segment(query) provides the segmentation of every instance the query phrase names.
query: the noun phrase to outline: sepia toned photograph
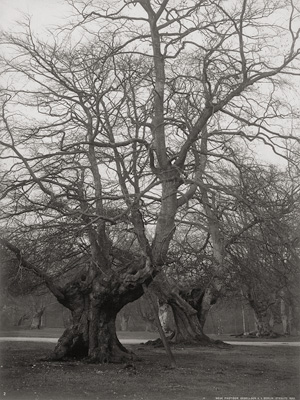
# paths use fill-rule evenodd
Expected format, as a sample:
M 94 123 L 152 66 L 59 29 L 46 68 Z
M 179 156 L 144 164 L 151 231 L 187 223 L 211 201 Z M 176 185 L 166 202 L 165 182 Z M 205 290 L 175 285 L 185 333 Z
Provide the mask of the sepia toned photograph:
M 300 0 L 0 0 L 0 400 L 300 400 Z

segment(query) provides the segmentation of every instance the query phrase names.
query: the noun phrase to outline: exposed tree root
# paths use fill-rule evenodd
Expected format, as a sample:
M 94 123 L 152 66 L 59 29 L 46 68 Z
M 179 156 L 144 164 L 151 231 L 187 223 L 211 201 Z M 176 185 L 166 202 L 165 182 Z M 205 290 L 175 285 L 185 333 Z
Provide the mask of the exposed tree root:
M 271 332 L 264 334 L 258 334 L 260 333 L 256 331 L 252 331 L 254 332 L 235 334 L 237 335 L 231 335 L 231 336 L 239 338 L 243 338 L 248 339 L 246 338 L 256 339 L 260 339 L 262 338 L 267 339 L 271 339 L 288 336 L 289 335 L 280 334 L 275 332 Z
M 170 339 L 175 336 L 174 335 L 172 336 L 167 338 L 171 346 L 181 345 L 183 346 L 216 347 L 226 348 L 231 346 L 231 345 L 220 340 L 215 340 L 208 337 L 207 336 L 203 337 L 195 338 L 191 340 L 176 340 Z M 159 338 L 155 340 L 150 340 L 145 343 L 145 345 L 150 346 L 156 347 L 158 348 L 163 347 L 163 344 L 160 338 Z

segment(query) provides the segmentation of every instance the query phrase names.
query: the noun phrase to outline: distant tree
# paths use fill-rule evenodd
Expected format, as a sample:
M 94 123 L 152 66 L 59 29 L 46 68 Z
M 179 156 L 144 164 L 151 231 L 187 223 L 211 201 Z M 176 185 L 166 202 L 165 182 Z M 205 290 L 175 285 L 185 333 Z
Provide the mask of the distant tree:
M 244 293 L 255 312 L 259 336 L 271 333 L 268 323 L 276 317 L 277 321 L 291 319 L 291 293 L 295 293 L 293 282 L 298 282 L 297 253 L 295 246 L 297 235 L 291 224 L 299 209 L 299 188 L 297 182 L 287 178 L 287 174 L 272 167 L 243 163 L 238 164 L 236 158 L 237 171 L 225 169 L 220 165 L 220 177 L 226 177 L 217 182 L 216 170 L 214 176 L 215 187 L 209 185 L 206 179 L 205 191 L 201 190 L 201 196 L 195 196 L 181 221 L 181 226 L 174 238 L 178 241 L 171 246 L 170 257 L 174 261 L 170 263 L 167 274 L 169 283 L 197 312 L 198 318 L 203 328 L 208 314 L 213 305 L 229 295 L 240 297 L 241 286 L 251 288 Z M 172 295 L 168 300 L 165 287 L 162 296 L 172 307 Z M 177 324 L 175 340 L 181 336 L 181 327 Z M 173 306 L 174 317 L 177 322 L 176 311 Z M 289 252 L 289 263 L 285 258 Z M 288 332 L 286 321 L 284 332 Z M 199 234 L 199 226 L 204 234 Z M 266 325 L 263 320 L 269 321 Z
M 245 188 L 251 196 L 253 204 L 255 202 L 261 216 L 259 224 L 250 229 L 236 242 L 231 244 L 228 250 L 232 258 L 231 270 L 234 274 L 233 281 L 242 288 L 242 292 L 252 308 L 255 316 L 258 336 L 267 336 L 272 335 L 274 322 L 282 322 L 284 334 L 289 334 L 291 330 L 292 309 L 299 300 L 295 294 L 295 286 L 299 281 L 299 251 L 297 247 L 298 235 L 293 226 L 293 220 L 299 212 L 299 185 L 287 180 L 286 174 L 278 172 L 274 167 L 266 176 L 260 175 L 257 184 L 253 185 L 249 176 Z

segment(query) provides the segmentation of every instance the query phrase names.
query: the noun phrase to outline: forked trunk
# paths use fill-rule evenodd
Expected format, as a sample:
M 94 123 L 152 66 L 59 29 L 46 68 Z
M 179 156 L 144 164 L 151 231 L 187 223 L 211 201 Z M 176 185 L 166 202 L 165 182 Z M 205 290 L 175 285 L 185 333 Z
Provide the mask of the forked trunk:
M 160 273 L 151 285 L 151 287 L 159 298 L 161 303 L 167 303 L 171 308 L 173 313 L 175 328 L 174 336 L 172 338 L 172 342 L 179 343 L 196 343 L 203 344 L 214 343 L 209 337 L 204 334 L 199 317 L 199 312 L 195 304 L 201 303 L 201 301 L 203 296 L 200 290 L 195 290 L 188 294 L 180 293 L 175 282 L 172 282 L 171 278 L 167 278 L 164 273 Z
M 215 277 L 210 284 L 204 291 L 202 297 L 199 301 L 196 308 L 197 308 L 198 312 L 198 317 L 202 327 L 203 329 L 210 311 L 212 307 L 216 303 L 220 296 L 223 290 L 224 290 L 222 282 L 216 277 Z
M 259 337 L 263 337 L 272 336 L 273 332 L 274 319 L 273 314 L 271 314 L 266 310 L 262 310 L 254 309 L 254 313 L 256 329 L 256 335 Z
M 103 249 L 107 244 L 105 240 L 100 240 L 101 247 L 98 240 L 102 238 L 93 231 L 90 238 L 92 255 L 91 262 L 77 269 L 67 271 L 65 277 L 60 276 L 60 285 L 56 284 L 48 275 L 38 269 L 24 258 L 18 248 L 2 238 L 0 244 L 5 246 L 15 254 L 21 265 L 28 269 L 32 270 L 42 278 L 49 289 L 61 304 L 70 310 L 72 315 L 72 325 L 66 329 L 58 341 L 51 358 L 56 360 L 68 357 L 87 358 L 94 362 L 119 362 L 133 358 L 133 354 L 127 350 L 119 341 L 116 334 L 116 317 L 118 312 L 127 304 L 137 299 L 143 295 L 143 285 L 149 285 L 155 275 L 154 267 L 151 258 L 146 256 L 137 257 L 126 251 L 115 249 L 114 263 L 111 262 L 111 258 L 107 257 Z M 99 254 L 99 262 L 95 259 Z M 64 280 L 68 281 L 61 287 Z
M 181 293 L 181 295 L 186 301 L 191 306 L 196 310 L 198 319 L 202 330 L 204 330 L 205 323 L 207 319 L 208 314 L 212 307 L 217 301 L 221 293 L 222 287 L 217 288 L 215 282 L 211 282 L 210 286 L 206 287 L 205 289 L 201 288 L 195 288 L 189 291 Z
M 268 303 L 264 301 L 254 293 L 248 290 L 246 297 L 247 296 L 250 305 L 254 313 L 255 324 L 256 328 L 256 337 L 270 337 L 274 335 L 273 331 L 274 323 L 274 314 L 272 310 L 276 304 L 275 297 L 273 303 Z
M 35 312 L 32 318 L 30 329 L 41 329 L 42 327 L 42 320 L 45 309 L 45 308 L 43 305 L 40 309 Z
M 67 357 L 82 358 L 86 358 L 91 362 L 107 363 L 122 362 L 134 357 L 133 353 L 129 352 L 120 342 L 116 333 L 116 320 L 117 310 L 113 304 L 110 306 L 109 302 L 103 305 L 91 305 L 90 297 L 86 296 L 84 307 L 80 307 L 72 312 L 73 318 L 73 322 L 72 326 L 66 329 L 56 345 L 53 354 L 53 359 L 61 359 Z
M 207 344 L 212 343 L 210 338 L 204 334 L 203 330 L 197 315 L 197 311 L 190 306 L 183 300 L 183 302 L 172 302 L 171 305 L 174 317 L 175 325 L 176 326 L 174 339 L 173 337 L 172 341 L 176 343 L 188 343 Z
M 89 361 L 102 363 L 107 362 L 122 362 L 134 358 L 134 354 L 130 352 L 122 345 L 117 337 L 116 330 L 116 317 L 118 313 L 126 304 L 139 298 L 143 293 L 143 289 L 141 284 L 148 280 L 151 270 L 148 262 L 143 268 L 123 275 L 112 273 L 111 276 L 95 275 L 94 272 L 89 276 L 84 273 L 79 280 L 78 276 L 73 282 L 66 285 L 61 291 L 63 294 L 59 301 L 66 307 L 71 310 L 73 322 L 71 326 L 65 330 L 58 342 L 54 350 L 52 358 L 57 360 L 68 357 L 85 358 Z

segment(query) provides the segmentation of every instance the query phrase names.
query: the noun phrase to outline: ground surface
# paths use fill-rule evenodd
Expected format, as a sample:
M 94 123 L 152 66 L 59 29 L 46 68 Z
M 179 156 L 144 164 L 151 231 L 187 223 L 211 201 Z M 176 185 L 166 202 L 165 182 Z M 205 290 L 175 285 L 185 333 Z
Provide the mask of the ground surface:
M 49 354 L 53 348 L 52 343 L 14 342 L 1 342 L 0 346 L 1 352 L 1 369 L 0 398 L 14 400 L 20 399 L 33 400 L 52 400 L 92 399 L 110 400 L 114 399 L 147 400 L 224 399 L 243 398 L 259 400 L 288 400 L 300 398 L 299 347 L 276 346 L 272 347 L 240 346 L 231 346 L 222 349 L 218 348 L 177 347 L 173 349 L 177 364 L 177 369 L 170 369 L 164 350 L 141 345 L 128 345 L 142 360 L 130 365 L 98 365 L 79 362 L 48 362 L 40 360 Z M 49 332 L 41 331 L 46 336 L 52 336 Z M 122 336 L 132 337 L 131 333 Z M 8 336 L 6 332 L 3 336 Z

